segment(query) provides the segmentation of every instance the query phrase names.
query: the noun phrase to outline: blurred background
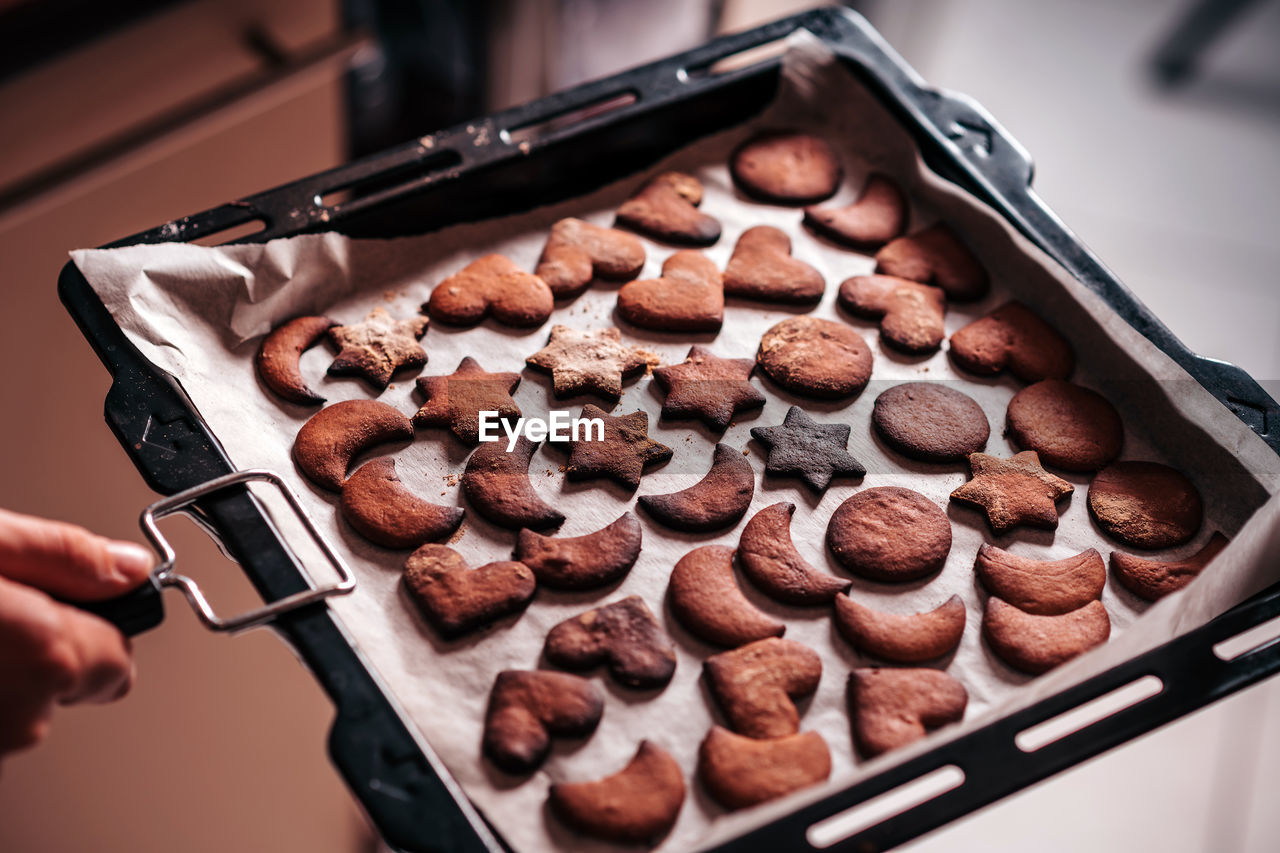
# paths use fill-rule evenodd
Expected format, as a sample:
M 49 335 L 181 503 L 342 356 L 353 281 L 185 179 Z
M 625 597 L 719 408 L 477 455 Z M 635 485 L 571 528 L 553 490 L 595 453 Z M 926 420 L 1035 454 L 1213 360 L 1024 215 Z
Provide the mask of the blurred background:
M 108 377 L 57 301 L 54 282 L 69 249 L 102 243 L 343 162 L 450 124 L 696 45 L 717 33 L 745 28 L 812 5 L 771 0 L 489 0 L 114 0 L 0 0 L 0 261 L 6 302 L 0 348 L 9 407 L 0 424 L 6 474 L 0 481 L 0 506 L 75 521 L 112 536 L 137 538 L 136 512 L 153 499 L 101 420 Z M 976 97 L 1033 153 L 1040 195 L 1193 350 L 1240 364 L 1280 397 L 1280 240 L 1280 2 L 1156 0 L 871 0 L 854 4 L 930 83 Z M 140 677 L 132 695 L 113 707 L 61 711 L 45 746 L 6 761 L 0 774 L 0 851 L 359 851 L 377 847 L 324 753 L 330 708 L 312 678 L 267 631 L 227 639 L 203 631 L 185 607 L 172 600 L 165 628 L 136 641 Z M 916 842 L 912 850 L 1275 850 L 1280 832 L 1280 689 L 1266 683 Z M 254 595 L 194 526 L 171 531 L 188 566 L 223 608 L 250 606 Z

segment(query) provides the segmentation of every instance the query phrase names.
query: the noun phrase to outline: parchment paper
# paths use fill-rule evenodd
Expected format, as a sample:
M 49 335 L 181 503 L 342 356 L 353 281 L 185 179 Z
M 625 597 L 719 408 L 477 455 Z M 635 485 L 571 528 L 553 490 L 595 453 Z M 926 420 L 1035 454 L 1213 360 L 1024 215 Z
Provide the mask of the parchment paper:
M 597 778 L 623 767 L 641 738 L 652 738 L 680 760 L 691 784 L 683 812 L 661 849 L 684 850 L 749 828 L 806 800 L 1036 699 L 1200 623 L 1275 579 L 1275 506 L 1269 506 L 1244 533 L 1243 524 L 1275 490 L 1280 464 L 1261 441 L 1162 354 L 989 210 L 927 171 L 905 131 L 810 35 L 794 36 L 777 99 L 761 117 L 685 148 L 654 168 L 578 200 L 522 215 L 395 241 L 353 241 L 332 233 L 222 249 L 173 244 L 72 253 L 77 264 L 143 355 L 176 376 L 238 467 L 268 467 L 288 477 L 323 530 L 344 549 L 360 582 L 354 595 L 332 600 L 332 608 L 411 718 L 477 804 L 517 850 L 606 849 L 565 830 L 543 808 L 550 782 Z M 916 489 L 948 509 L 955 542 L 943 572 L 926 581 L 899 587 L 855 581 L 851 594 L 873 607 L 909 613 L 935 607 L 954 593 L 965 600 L 969 619 L 960 649 L 942 665 L 968 687 L 970 702 L 965 722 L 870 765 L 857 760 L 851 742 L 844 686 L 850 668 L 876 663 L 858 655 L 836 635 L 828 609 L 779 606 L 743 584 L 749 599 L 787 622 L 787 636 L 819 650 L 826 666 L 819 691 L 803 708 L 802 728 L 821 731 L 832 751 L 833 770 L 829 786 L 745 813 L 726 817 L 694 780 L 697 746 L 717 716 L 700 681 L 701 660 L 717 651 L 686 634 L 664 606 L 668 574 L 676 559 L 699 544 L 736 544 L 742 524 L 718 535 L 690 536 L 667 530 L 642 515 L 644 547 L 637 565 L 617 588 L 583 595 L 540 591 L 526 614 L 459 641 L 445 644 L 420 620 L 398 582 L 404 554 L 369 545 L 338 518 L 335 497 L 314 487 L 293 468 L 289 450 L 297 430 L 315 410 L 285 404 L 260 386 L 251 362 L 261 335 L 292 315 L 317 312 L 351 323 L 381 303 L 399 317 L 414 313 L 436 283 L 483 253 L 501 251 L 527 270 L 534 267 L 551 223 L 570 214 L 608 225 L 617 206 L 649 174 L 673 168 L 695 173 L 707 187 L 703 209 L 722 220 L 724 237 L 705 253 L 723 268 L 742 230 L 772 223 L 792 236 L 795 256 L 819 267 L 829 286 L 816 315 L 840 319 L 860 330 L 876 354 L 873 382 L 855 401 L 832 404 L 794 398 L 760 377 L 769 402 L 760 414 L 740 417 L 721 439 L 694 422 L 660 422 L 661 393 L 647 376 L 631 383 L 613 412 L 648 411 L 652 436 L 676 450 L 672 463 L 645 476 L 637 494 L 662 494 L 686 487 L 705 474 L 716 439 L 750 451 L 750 463 L 761 473 L 764 450 L 749 439 L 750 426 L 778 424 L 794 402 L 824 420 L 853 425 L 849 449 L 869 470 L 863 482 L 839 480 L 818 499 L 796 481 L 760 479 L 751 511 L 782 500 L 796 503 L 793 540 L 810 563 L 840 575 L 822 544 L 830 512 L 861 487 L 896 484 Z M 957 375 L 944 353 L 907 358 L 880 346 L 876 326 L 846 317 L 835 306 L 836 285 L 847 276 L 872 272 L 872 259 L 817 239 L 801 227 L 799 210 L 755 203 L 734 192 L 725 164 L 732 147 L 759 126 L 811 128 L 838 143 L 847 176 L 836 203 L 853 200 L 869 170 L 889 173 L 910 192 L 913 230 L 940 218 L 959 230 L 993 275 L 993 294 L 979 304 L 949 308 L 948 334 L 1013 296 L 1026 302 L 1071 337 L 1081 362 L 1074 380 L 1102 390 L 1121 409 L 1127 430 L 1123 458 L 1167 460 L 1188 473 L 1206 495 L 1207 520 L 1197 539 L 1174 554 L 1193 553 L 1215 529 L 1237 538 L 1203 577 L 1135 622 L 1147 607 L 1109 580 L 1103 599 L 1113 621 L 1113 640 L 1104 647 L 1032 683 L 992 657 L 979 635 L 984 597 L 974 580 L 973 557 L 983 540 L 1039 558 L 1060 558 L 1093 546 L 1106 554 L 1115 548 L 1091 522 L 1086 509 L 1087 477 L 1068 476 L 1077 488 L 1055 533 L 1022 529 L 994 539 L 979 513 L 949 505 L 948 493 L 967 479 L 966 466 L 916 464 L 889 452 L 872 434 L 868 415 L 880 390 L 907 379 L 947 380 L 979 401 L 994 427 L 987 451 L 1005 457 L 1013 450 L 1001 435 L 1005 407 L 1019 383 Z M 628 692 L 601 676 L 608 702 L 599 730 L 585 742 L 559 742 L 544 767 L 527 780 L 500 774 L 479 756 L 483 713 L 494 675 L 505 668 L 537 668 L 544 636 L 553 625 L 588 608 L 634 594 L 644 597 L 676 642 L 680 661 L 674 680 L 664 691 Z M 448 374 L 470 353 L 488 370 L 520 370 L 555 322 L 591 329 L 618 324 L 628 339 L 677 364 L 693 342 L 710 342 L 720 356 L 752 357 L 762 333 L 790 312 L 732 301 L 719 335 L 661 335 L 632 328 L 613 317 L 616 286 L 597 283 L 587 294 L 558 308 L 546 327 L 525 333 L 487 322 L 470 331 L 432 325 L 423 342 L 430 358 L 425 374 Z M 559 471 L 566 455 L 544 445 L 534 457 L 530 475 L 537 490 L 569 516 L 560 535 L 581 535 L 613 521 L 635 498 L 603 481 L 570 485 Z M 468 450 L 444 430 L 425 430 L 409 447 L 377 449 L 394 455 L 405 484 L 432 501 L 462 504 L 453 475 L 460 474 Z M 515 535 L 469 514 L 453 545 L 473 565 L 511 557 Z M 323 376 L 332 354 L 322 346 L 304 354 L 303 373 L 330 401 L 371 396 L 365 384 Z M 526 415 L 579 407 L 595 398 L 555 401 L 546 375 L 527 370 L 515 397 Z M 409 415 L 422 403 L 405 378 L 379 397 Z M 648 241 L 643 278 L 655 277 L 672 248 Z

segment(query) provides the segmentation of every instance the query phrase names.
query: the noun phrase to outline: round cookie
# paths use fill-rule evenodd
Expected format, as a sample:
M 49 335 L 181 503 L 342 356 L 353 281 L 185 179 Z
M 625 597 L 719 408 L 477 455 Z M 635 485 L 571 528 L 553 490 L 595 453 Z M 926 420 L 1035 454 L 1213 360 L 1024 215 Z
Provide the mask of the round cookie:
M 1105 398 L 1093 391 L 1063 380 L 1049 379 L 1031 385 L 1018 392 L 1009 403 L 1006 417 L 1008 434 L 1020 448 L 1036 451 L 1042 462 L 1067 471 L 1086 473 L 1098 471 L 1118 457 L 1123 440 L 1123 428 L 1119 414 Z
M 1107 467 L 1095 477 L 1088 491 L 1088 506 L 1093 517 L 1110 536 L 1132 546 L 1151 549 L 1169 548 L 1186 543 L 1199 531 L 1203 516 L 1203 502 L 1198 491 L 1188 478 L 1173 468 L 1155 462 L 1123 461 Z
M 895 450 L 911 458 L 931 462 L 961 461 L 985 447 L 990 433 L 989 423 L 981 407 L 969 396 L 941 384 L 929 382 L 910 382 L 893 386 L 879 395 L 874 404 L 872 422 L 878 435 Z
M 833 195 L 838 188 L 842 175 L 839 159 L 830 145 L 823 139 L 806 134 L 774 131 L 756 135 L 737 148 L 731 157 L 730 170 L 736 185 L 750 196 L 777 203 L 802 205 L 819 202 Z
M 871 376 L 873 359 L 870 348 L 855 330 L 833 321 L 806 316 L 797 316 L 782 321 L 770 328 L 762 337 L 757 354 L 757 362 L 768 376 L 787 390 L 803 396 L 834 399 L 855 395 L 865 387 Z
M 952 543 L 951 524 L 944 511 L 920 493 L 904 488 L 886 486 L 866 489 L 845 500 L 833 513 L 827 529 L 827 544 L 838 563 L 852 573 L 871 580 L 889 582 L 906 582 L 931 575 L 942 568 Z

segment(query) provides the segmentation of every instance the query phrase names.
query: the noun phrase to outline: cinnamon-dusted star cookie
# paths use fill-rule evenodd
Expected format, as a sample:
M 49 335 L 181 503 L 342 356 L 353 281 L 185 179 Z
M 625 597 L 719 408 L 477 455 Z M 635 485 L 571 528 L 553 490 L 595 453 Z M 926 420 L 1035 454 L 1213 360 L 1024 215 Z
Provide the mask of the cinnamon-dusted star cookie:
M 592 403 L 583 407 L 581 418 L 592 420 L 599 419 L 603 424 L 603 439 L 599 438 L 597 430 L 589 425 L 576 440 L 569 440 L 570 457 L 565 470 L 570 480 L 584 480 L 605 477 L 631 489 L 637 488 L 645 468 L 657 463 L 669 460 L 673 454 L 672 449 L 648 438 L 648 414 L 642 410 L 619 416 L 610 416 Z
M 873 359 L 870 349 L 860 335 L 846 325 L 821 318 L 801 316 L 783 320 L 765 332 L 758 348 L 757 361 L 768 376 L 787 390 L 799 395 L 827 399 L 848 397 L 860 393 L 871 377 Z
M 476 360 L 468 356 L 463 358 L 455 372 L 447 376 L 419 377 L 416 385 L 428 400 L 413 417 L 415 425 L 447 427 L 461 440 L 469 444 L 476 444 L 478 440 L 480 411 L 497 411 L 499 419 L 518 419 L 521 412 L 510 395 L 520 383 L 520 374 L 509 372 L 493 373 L 485 372 Z
M 1175 547 L 1189 541 L 1199 529 L 1203 518 L 1203 502 L 1194 484 L 1181 472 L 1159 463 L 1143 461 L 1121 461 L 1107 467 L 1095 477 L 1089 488 L 1088 503 L 1091 514 L 1108 535 L 1133 546 L 1152 549 Z
M 697 774 L 707 791 L 717 803 L 728 809 L 746 808 L 778 798 L 826 780 L 831 772 L 830 751 L 823 737 L 816 731 L 808 731 L 777 738 L 758 739 L 736 734 L 714 724 L 699 749 Z
M 725 295 L 741 298 L 788 304 L 813 304 L 821 299 L 826 284 L 820 272 L 810 265 L 791 256 L 791 241 L 785 232 L 770 226 L 756 226 L 743 232 L 725 269 L 723 279 Z
M 883 247 L 875 256 L 877 272 L 939 286 L 953 302 L 979 300 L 987 294 L 990 285 L 988 275 L 978 260 L 950 229 L 940 223 L 918 232 L 895 239 Z
M 558 398 L 584 393 L 593 393 L 612 401 L 621 397 L 623 378 L 637 373 L 656 363 L 658 359 L 650 352 L 621 343 L 621 332 L 613 327 L 592 331 L 583 331 L 556 324 L 551 330 L 548 345 L 526 359 L 526 364 L 551 373 L 554 393 Z
M 1037 452 L 1044 463 L 1072 472 L 1091 473 L 1107 465 L 1118 457 L 1123 440 L 1123 428 L 1119 414 L 1105 398 L 1091 390 L 1059 379 L 1047 379 L 1020 390 L 1010 401 L 1007 411 L 1007 433 L 1019 447 Z
M 963 685 L 947 673 L 927 668 L 860 668 L 851 673 L 848 685 L 848 698 L 855 742 L 864 757 L 869 758 L 906 745 L 923 737 L 931 730 L 962 720 L 969 697 Z
M 703 198 L 703 187 L 698 179 L 690 175 L 677 172 L 666 172 L 658 175 L 647 182 L 619 207 L 616 219 L 617 223 L 659 240 L 682 245 L 705 246 L 715 243 L 720 238 L 721 226 L 716 219 L 698 210 Z
M 873 407 L 872 422 L 879 437 L 892 448 L 911 458 L 932 462 L 959 461 L 984 448 L 989 437 L 989 424 L 983 410 L 973 399 L 959 391 L 937 382 L 909 382 L 893 386 L 880 394 Z
M 945 294 L 940 288 L 888 275 L 853 276 L 841 283 L 838 293 L 839 304 L 855 316 L 879 321 L 881 341 L 905 353 L 922 353 L 937 350 L 944 337 Z
M 521 563 L 513 561 L 494 562 L 471 570 L 459 553 L 443 545 L 426 544 L 414 551 L 407 560 L 403 577 L 407 590 L 427 621 L 445 638 L 454 638 L 509 615 L 520 613 L 527 607 L 537 588 L 533 572 Z
M 550 751 L 552 737 L 585 737 L 595 730 L 605 709 L 602 690 L 591 681 L 572 674 L 540 670 L 536 671 L 506 670 L 498 673 L 491 691 L 484 724 L 483 751 L 495 765 L 506 772 L 515 774 L 531 772 L 543 763 Z
M 838 156 L 826 140 L 809 134 L 774 130 L 756 134 L 738 147 L 731 156 L 730 171 L 735 184 L 747 194 L 762 200 L 781 204 L 802 205 L 821 201 L 835 194 L 842 177 L 842 170 Z
M 872 174 L 868 178 L 862 193 L 857 202 L 842 208 L 807 208 L 804 213 L 804 224 L 817 233 L 834 241 L 859 249 L 876 247 L 900 235 L 907 225 L 907 202 L 899 188 L 888 178 L 879 174 Z
M 1016 670 L 1033 675 L 1041 674 L 1107 641 L 1111 627 L 1108 614 L 1102 602 L 1095 600 L 1076 610 L 1057 615 L 1037 615 L 1027 613 L 993 595 L 988 599 L 982 623 L 983 634 L 992 650 L 999 658 Z
M 586 290 L 594 277 L 612 280 L 627 280 L 635 277 L 643 267 L 646 256 L 643 244 L 635 236 L 619 230 L 594 225 L 581 219 L 565 218 L 553 225 L 535 272 L 550 288 L 555 297 L 561 299 L 577 296 Z
M 617 293 L 617 311 L 624 319 L 638 327 L 661 331 L 718 331 L 724 321 L 724 292 L 721 274 L 715 263 L 697 251 L 681 250 L 664 261 L 660 278 L 628 282 Z
M 682 769 L 671 755 L 650 741 L 642 740 L 634 756 L 622 770 L 600 780 L 571 783 L 554 783 L 550 786 L 548 801 L 551 810 L 564 822 L 584 834 L 609 841 L 654 845 L 671 830 L 682 807 L 686 789 Z
M 321 403 L 326 399 L 308 387 L 299 370 L 299 360 L 302 353 L 323 338 L 326 332 L 336 324 L 333 320 L 323 316 L 303 316 L 287 321 L 270 332 L 263 340 L 255 360 L 256 367 L 263 382 L 278 395 L 292 402 L 305 405 Z
M 654 369 L 653 376 L 666 393 L 662 411 L 663 417 L 674 418 L 695 417 L 717 430 L 725 431 L 736 413 L 762 407 L 765 402 L 764 396 L 748 382 L 756 363 L 750 359 L 733 359 L 717 357 L 706 347 L 693 345 L 683 363 Z
M 457 325 L 474 325 L 490 314 L 498 323 L 519 327 L 539 326 L 548 319 L 554 307 L 554 299 L 550 288 L 542 279 L 521 269 L 509 259 L 499 254 L 490 254 L 473 261 L 460 271 L 440 282 L 432 291 L 429 300 L 423 307 L 434 320 Z
M 751 428 L 751 436 L 768 447 L 766 473 L 778 476 L 799 476 L 812 491 L 821 492 L 825 490 L 834 476 L 863 477 L 867 471 L 846 450 L 851 428 L 847 424 L 818 423 L 800 408 L 792 405 L 781 426 Z
M 1111 568 L 1124 587 L 1136 595 L 1149 601 L 1155 601 L 1186 586 L 1227 546 L 1228 540 L 1219 532 L 1215 532 L 1200 551 L 1182 560 L 1151 560 L 1115 551 L 1111 552 Z
M 620 684 L 635 688 L 653 688 L 663 686 L 671 680 L 676 667 L 675 651 L 644 600 L 638 596 L 631 596 L 593 609 L 555 625 L 547 635 L 543 652 L 550 663 L 572 670 L 589 669 L 603 663 L 607 664 L 610 675 Z
M 385 389 L 394 373 L 402 369 L 420 368 L 427 363 L 427 355 L 418 342 L 425 333 L 429 321 L 427 317 L 419 315 L 403 320 L 396 320 L 381 306 L 371 310 L 364 320 L 356 324 L 335 326 L 327 330 L 330 340 L 340 351 L 327 370 L 331 376 L 359 375 L 379 390 Z
M 969 456 L 972 479 L 951 493 L 952 500 L 976 506 L 985 512 L 992 530 L 1001 535 L 1019 524 L 1046 529 L 1056 529 L 1058 522 L 1057 501 L 1073 492 L 1073 485 L 1045 471 L 1035 451 L 1023 451 L 1008 459 L 1002 459 L 983 453 L 974 453 Z
M 950 354 L 955 363 L 966 371 L 981 375 L 995 375 L 1006 369 L 1024 382 L 1037 382 L 1047 379 L 1067 379 L 1074 367 L 1074 352 L 1069 342 L 1051 326 L 1020 302 L 1011 301 L 956 331 L 950 338 Z
M 951 524 L 943 510 L 919 492 L 900 487 L 882 486 L 865 489 L 845 500 L 832 515 L 827 528 L 827 544 L 832 554 L 845 569 L 859 576 L 882 582 L 905 582 L 931 575 L 942 568 L 952 544 Z

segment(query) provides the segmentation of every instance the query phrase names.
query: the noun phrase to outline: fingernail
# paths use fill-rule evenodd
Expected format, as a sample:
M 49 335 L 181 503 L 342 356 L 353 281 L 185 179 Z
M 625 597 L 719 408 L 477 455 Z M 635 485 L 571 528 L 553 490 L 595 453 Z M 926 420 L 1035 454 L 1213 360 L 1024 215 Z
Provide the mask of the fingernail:
M 137 580 L 149 573 L 156 561 L 150 551 L 135 543 L 124 541 L 112 541 L 107 544 L 107 551 L 111 556 L 114 568 L 117 574 L 129 580 Z

